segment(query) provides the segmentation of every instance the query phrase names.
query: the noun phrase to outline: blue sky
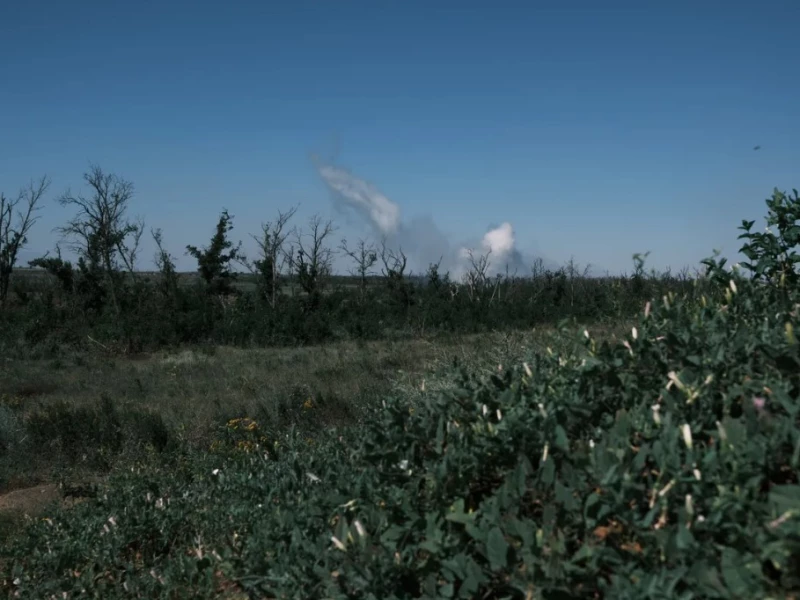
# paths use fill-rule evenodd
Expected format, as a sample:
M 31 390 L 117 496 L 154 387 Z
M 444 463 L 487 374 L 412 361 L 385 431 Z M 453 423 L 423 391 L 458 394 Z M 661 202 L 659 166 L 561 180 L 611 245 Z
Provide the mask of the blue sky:
M 658 268 L 694 265 L 717 248 L 732 256 L 739 247 L 736 228 L 743 218 L 760 218 L 771 189 L 800 187 L 800 78 L 799 2 L 795 0 L 674 2 L 610 1 L 515 2 L 439 1 L 308 2 L 56 1 L 3 2 L 0 8 L 0 189 L 11 194 L 32 177 L 47 173 L 54 181 L 25 258 L 53 247 L 56 237 L 50 230 L 70 216 L 53 199 L 67 188 L 79 189 L 90 161 L 135 183 L 136 195 L 130 209 L 163 232 L 181 267 L 193 268 L 184 245 L 206 243 L 222 206 L 235 216 L 235 234 L 244 241 L 279 210 L 300 203 L 298 225 L 314 212 L 337 220 L 337 239 L 365 234 L 366 226 L 339 213 L 309 156 L 314 152 L 370 182 L 401 208 L 403 221 L 429 216 L 456 245 L 480 238 L 490 226 L 512 222 L 519 250 L 561 263 L 571 258 L 615 271 L 630 270 L 632 253 L 650 251 L 649 265 Z M 142 256 L 148 264 L 153 245 L 147 243 Z

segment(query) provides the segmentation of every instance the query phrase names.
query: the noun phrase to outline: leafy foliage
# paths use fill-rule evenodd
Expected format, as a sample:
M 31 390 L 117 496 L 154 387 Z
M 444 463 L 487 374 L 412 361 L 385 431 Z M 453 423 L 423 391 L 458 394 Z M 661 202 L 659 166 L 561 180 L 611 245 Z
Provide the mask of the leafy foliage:
M 743 232 L 739 237 L 748 241 L 740 250 L 751 262 L 743 265 L 752 271 L 753 276 L 781 286 L 797 284 L 798 276 L 795 265 L 800 261 L 800 256 L 796 251 L 800 238 L 800 227 L 797 223 L 800 213 L 800 197 L 797 190 L 793 190 L 794 197 L 776 189 L 766 203 L 768 208 L 767 227 L 764 233 L 752 233 L 753 221 L 743 221 L 740 228 Z M 770 227 L 777 227 L 777 233 L 771 232 Z
M 105 494 L 30 527 L 6 552 L 8 572 L 3 589 L 20 597 L 204 597 L 239 594 L 254 598 L 789 598 L 800 592 L 800 348 L 795 333 L 800 294 L 781 245 L 790 243 L 796 196 L 780 225 L 779 241 L 750 237 L 752 260 L 741 269 L 726 270 L 723 261 L 708 259 L 707 293 L 666 294 L 646 302 L 628 336 L 619 341 L 598 343 L 589 330 L 578 331 L 571 350 L 538 352 L 522 365 L 501 365 L 490 374 L 455 371 L 450 389 L 422 395 L 412 403 L 406 396 L 389 397 L 357 427 L 319 432 L 311 444 L 300 430 L 279 431 L 247 419 L 229 422 L 221 439 L 227 447 L 257 435 L 243 450 L 219 453 L 183 450 L 168 467 L 153 463 L 118 475 Z
M 230 263 L 238 258 L 240 250 L 238 245 L 234 247 L 233 242 L 228 238 L 228 234 L 233 227 L 232 219 L 227 210 L 223 210 L 220 216 L 213 236 L 208 247 L 201 250 L 194 246 L 187 244 L 187 252 L 197 260 L 199 273 L 211 294 L 231 294 L 233 289 L 231 285 L 236 273 L 231 272 Z

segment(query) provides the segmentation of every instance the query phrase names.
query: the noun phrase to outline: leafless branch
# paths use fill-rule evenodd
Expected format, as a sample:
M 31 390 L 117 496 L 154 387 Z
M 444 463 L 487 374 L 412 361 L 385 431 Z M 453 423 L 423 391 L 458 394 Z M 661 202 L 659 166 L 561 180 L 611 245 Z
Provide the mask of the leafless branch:
M 381 241 L 380 253 L 379 253 L 382 264 L 383 264 L 382 275 L 391 279 L 403 279 L 407 263 L 407 257 L 401 247 L 396 251 L 388 247 L 385 236 Z
M 37 212 L 39 208 L 38 204 L 50 185 L 50 180 L 47 176 L 43 176 L 37 181 L 31 180 L 29 184 L 20 191 L 16 199 L 9 199 L 0 193 L 0 306 L 4 305 L 8 295 L 11 275 L 16 264 L 19 251 L 27 242 L 27 236 L 31 229 L 38 219 Z
M 272 222 L 266 222 L 261 225 L 261 232 L 259 236 L 252 235 L 258 246 L 259 257 L 253 261 L 248 261 L 244 256 L 240 262 L 253 273 L 262 278 L 263 291 L 269 304 L 274 308 L 280 292 L 280 281 L 286 267 L 291 261 L 292 257 L 286 246 L 287 239 L 295 232 L 287 229 L 287 225 L 299 208 L 295 206 L 287 211 L 278 213 L 278 217 Z
M 368 243 L 363 239 L 360 239 L 352 249 L 348 247 L 346 239 L 342 239 L 340 249 L 353 260 L 356 266 L 349 271 L 351 275 L 359 277 L 360 294 L 363 301 L 367 285 L 367 279 L 369 275 L 373 274 L 372 268 L 376 263 L 378 259 L 374 244 Z
M 291 255 L 291 264 L 302 288 L 306 293 L 313 296 L 322 290 L 326 280 L 331 273 L 334 251 L 325 245 L 327 239 L 333 234 L 335 230 L 331 221 L 324 221 L 318 216 L 314 216 L 309 221 L 309 232 L 305 234 L 299 230 L 295 231 L 293 251 Z
M 134 191 L 133 184 L 112 174 L 105 174 L 99 166 L 93 165 L 83 178 L 93 192 L 90 197 L 72 194 L 68 189 L 58 200 L 62 206 L 77 208 L 77 213 L 67 224 L 57 229 L 76 252 L 90 263 L 95 263 L 102 269 L 115 309 L 119 311 L 115 276 L 123 267 L 133 276 L 139 244 L 145 225 L 140 219 L 135 224 L 127 220 L 126 212 Z

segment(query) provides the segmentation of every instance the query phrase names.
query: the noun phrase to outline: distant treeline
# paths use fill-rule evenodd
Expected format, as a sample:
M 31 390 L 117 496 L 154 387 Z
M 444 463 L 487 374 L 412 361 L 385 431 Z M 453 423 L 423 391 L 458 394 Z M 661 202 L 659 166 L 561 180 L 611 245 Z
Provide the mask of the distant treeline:
M 424 285 L 400 278 L 377 280 L 364 289 L 350 283 L 329 284 L 324 293 L 282 293 L 271 299 L 258 291 L 258 283 L 224 294 L 211 293 L 211 286 L 199 277 L 190 285 L 178 285 L 163 273 L 121 280 L 112 297 L 103 282 L 91 279 L 89 273 L 71 271 L 64 264 L 50 263 L 50 269 L 62 268 L 60 280 L 18 278 L 12 286 L 13 297 L 0 316 L 0 338 L 4 345 L 52 345 L 98 343 L 134 353 L 163 346 L 196 343 L 247 345 L 290 345 L 316 343 L 345 338 L 373 339 L 444 333 L 471 333 L 489 330 L 528 328 L 569 318 L 592 322 L 622 319 L 641 310 L 647 300 L 670 292 L 693 295 L 701 293 L 704 280 L 639 274 L 626 277 L 592 278 L 570 273 L 566 268 L 523 278 L 498 278 L 475 285 L 452 282 L 432 269 Z
M 527 328 L 568 318 L 586 321 L 617 320 L 642 309 L 645 300 L 671 293 L 703 294 L 704 280 L 687 275 L 646 273 L 643 259 L 636 257 L 632 275 L 600 278 L 590 277 L 572 264 L 553 270 L 537 265 L 525 276 L 491 275 L 489 256 L 470 256 L 470 270 L 456 282 L 433 263 L 425 274 L 410 275 L 403 249 L 388 247 L 385 241 L 332 244 L 333 225 L 314 216 L 304 228 L 289 227 L 295 210 L 279 213 L 276 220 L 262 225 L 256 258 L 247 258 L 231 239 L 233 219 L 224 209 L 206 247 L 187 246 L 186 252 L 198 262 L 195 277 L 176 272 L 174 257 L 164 250 L 161 230 L 149 230 L 157 246 L 156 271 L 145 273 L 135 270 L 144 223 L 131 221 L 125 216 L 133 191 L 132 184 L 95 166 L 84 176 L 90 195 L 63 194 L 57 201 L 75 210 L 75 216 L 59 230 L 78 260 L 66 261 L 59 251 L 34 260 L 13 275 L 17 254 L 35 220 L 37 204 L 49 185 L 46 178 L 24 190 L 14 202 L 4 201 L 0 228 L 18 218 L 0 239 L 0 343 L 7 351 L 21 346 L 52 347 L 93 343 L 128 352 L 139 352 L 169 345 L 201 343 L 248 345 L 296 345 L 346 338 L 369 339 L 454 332 L 471 333 L 494 329 Z M 335 276 L 330 269 L 336 252 L 349 257 L 353 266 L 351 277 Z M 247 274 L 237 273 L 235 267 L 244 267 Z

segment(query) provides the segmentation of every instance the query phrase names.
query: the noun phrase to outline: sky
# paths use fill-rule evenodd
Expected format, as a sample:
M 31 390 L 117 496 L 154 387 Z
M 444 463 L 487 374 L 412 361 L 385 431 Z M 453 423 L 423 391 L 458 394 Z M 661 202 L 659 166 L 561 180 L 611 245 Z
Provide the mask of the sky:
M 233 235 L 252 253 L 251 235 L 280 211 L 299 205 L 294 223 L 302 227 L 313 214 L 333 219 L 338 227 L 331 243 L 385 234 L 365 205 L 378 198 L 398 216 L 392 235 L 414 254 L 418 270 L 440 253 L 480 247 L 487 231 L 513 232 L 513 247 L 523 266 L 538 256 L 555 265 L 570 260 L 612 273 L 632 271 L 632 254 L 650 252 L 646 265 L 656 269 L 695 267 L 716 249 L 735 260 L 741 219 L 761 219 L 771 190 L 800 188 L 800 77 L 800 3 L 795 0 L 671 2 L 562 0 L 558 2 L 399 1 L 275 2 L 28 0 L 0 3 L 0 190 L 11 196 L 31 179 L 46 174 L 53 180 L 22 260 L 43 254 L 59 240 L 53 229 L 73 215 L 55 201 L 67 189 L 86 192 L 81 176 L 94 164 L 135 184 L 129 213 L 160 229 L 181 270 L 196 268 L 184 246 L 206 244 L 223 207 L 235 217 Z M 153 244 L 145 238 L 141 268 L 152 269 Z M 330 174 L 348 182 L 336 188 Z

